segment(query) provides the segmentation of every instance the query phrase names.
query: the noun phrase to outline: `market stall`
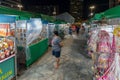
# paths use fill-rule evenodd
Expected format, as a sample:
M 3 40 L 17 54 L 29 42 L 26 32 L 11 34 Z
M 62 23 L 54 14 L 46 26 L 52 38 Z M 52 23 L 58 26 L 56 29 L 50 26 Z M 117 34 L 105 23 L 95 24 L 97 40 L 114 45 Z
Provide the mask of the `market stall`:
M 42 24 L 41 19 L 33 18 L 31 20 L 25 21 L 27 20 L 16 21 L 16 38 L 18 43 L 17 46 L 17 50 L 19 55 L 18 56 L 18 60 L 19 64 L 23 63 L 24 64 L 28 67 L 43 55 L 46 51 L 48 47 L 48 40 L 46 34 L 48 33 L 46 33 L 47 31 L 43 28 Z
M 42 16 L 40 18 L 43 20 L 50 21 L 48 22 L 52 23 L 57 20 L 53 17 L 48 15 L 43 14 L 39 14 Z
M 53 29 L 59 32 L 59 36 L 63 39 L 64 39 L 65 33 L 65 31 L 68 31 L 65 29 L 68 29 L 68 26 L 66 25 L 67 23 L 61 20 L 57 20 L 53 23 L 55 23 L 55 29 Z
M 27 60 L 27 66 L 31 65 L 31 64 L 37 60 L 43 55 L 44 55 L 48 48 L 48 40 L 47 36 L 48 32 L 48 26 L 43 26 L 41 19 L 37 18 L 33 18 L 30 20 L 34 23 L 34 27 L 31 22 L 26 25 L 30 28 L 32 29 L 28 30 L 28 34 L 30 34 L 30 36 L 27 38 L 28 42 L 27 42 L 29 46 L 28 47 L 27 52 L 31 54 L 27 56 L 31 59 Z M 30 24 L 33 26 L 29 27 L 29 25 Z M 33 28 L 37 27 L 36 28 L 36 29 Z M 34 33 L 34 38 L 33 36 Z M 31 36 L 31 39 L 30 37 Z
M 94 74 L 95 76 L 95 80 L 120 80 L 120 46 L 119 42 L 120 38 L 120 25 L 119 27 L 120 21 L 120 6 L 117 6 L 115 7 L 105 11 L 104 14 L 104 18 L 101 22 L 103 22 L 104 19 L 104 24 L 102 23 L 100 23 L 100 24 L 96 26 L 98 27 L 93 27 L 90 31 L 90 38 L 88 42 L 89 48 L 89 54 L 91 55 L 93 62 L 94 66 L 93 67 Z
M 102 80 L 101 78 L 109 68 L 111 66 L 109 61 L 111 56 L 113 57 L 115 56 L 112 56 L 113 51 L 114 49 L 112 45 L 113 45 L 113 35 L 112 33 L 114 28 L 112 28 L 114 27 L 110 25 L 107 25 L 103 26 L 98 26 L 97 28 L 93 28 L 90 32 L 91 35 L 89 41 L 89 45 L 88 43 L 89 47 L 89 55 L 91 55 L 93 62 L 94 66 L 93 70 L 94 69 L 95 78 L 97 78 L 94 80 Z
M 48 29 L 48 24 L 49 22 L 45 20 L 42 20 L 43 32 L 42 30 L 41 36 L 45 36 L 44 37 L 48 38 L 48 32 L 49 32 Z M 47 37 L 46 37 L 46 36 L 47 36 Z
M 16 60 L 16 56 L 15 52 L 16 54 L 15 38 L 14 33 L 15 27 L 14 23 L 15 25 L 15 22 L 16 16 L 5 15 L 1 15 L 0 13 L 0 80 L 8 80 L 12 79 L 16 77 L 16 68 L 17 70 L 16 63 L 17 65 Z

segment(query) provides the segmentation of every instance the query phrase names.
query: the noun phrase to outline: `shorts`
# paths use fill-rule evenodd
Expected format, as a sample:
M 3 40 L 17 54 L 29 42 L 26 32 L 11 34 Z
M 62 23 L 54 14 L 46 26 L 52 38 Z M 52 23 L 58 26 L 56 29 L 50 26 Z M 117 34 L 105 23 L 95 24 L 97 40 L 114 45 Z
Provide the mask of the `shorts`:
M 52 55 L 56 57 L 57 58 L 61 57 L 60 56 L 60 52 L 62 51 L 54 51 L 53 49 L 52 54 Z

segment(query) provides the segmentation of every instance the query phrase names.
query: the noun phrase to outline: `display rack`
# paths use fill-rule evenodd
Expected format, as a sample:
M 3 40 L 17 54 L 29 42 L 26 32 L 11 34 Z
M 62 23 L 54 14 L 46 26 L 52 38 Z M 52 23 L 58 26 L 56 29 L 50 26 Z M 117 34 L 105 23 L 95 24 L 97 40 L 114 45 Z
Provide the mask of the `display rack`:
M 95 76 L 95 80 L 111 80 L 107 78 L 111 77 L 110 76 L 109 74 L 114 73 L 113 64 L 115 68 L 114 62 L 115 60 L 115 54 L 116 56 L 115 51 L 116 53 L 115 48 L 115 43 L 113 34 L 114 26 L 112 25 L 105 25 L 103 26 L 97 26 L 97 28 L 93 28 L 90 32 L 90 38 L 88 42 L 89 50 L 89 55 L 91 55 L 93 62 L 94 66 L 93 67 L 94 74 Z M 110 75 L 112 76 L 114 75 Z
M 17 65 L 16 58 L 16 52 L 15 39 L 14 32 L 15 28 L 15 24 L 14 27 L 10 25 L 12 25 L 12 23 L 0 23 L 0 80 L 9 80 L 15 77 L 16 77 L 17 72 L 17 68 L 16 63 Z

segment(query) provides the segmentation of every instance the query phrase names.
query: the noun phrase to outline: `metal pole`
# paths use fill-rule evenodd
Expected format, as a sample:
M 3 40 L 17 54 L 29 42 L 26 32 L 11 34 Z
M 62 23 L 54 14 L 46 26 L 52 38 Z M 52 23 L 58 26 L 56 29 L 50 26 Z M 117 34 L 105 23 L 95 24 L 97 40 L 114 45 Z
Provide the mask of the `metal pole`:
M 16 39 L 16 32 L 17 34 L 16 28 L 17 30 L 16 25 L 16 21 L 15 23 L 15 35 L 14 39 L 15 51 L 15 79 L 17 80 L 17 52 Z

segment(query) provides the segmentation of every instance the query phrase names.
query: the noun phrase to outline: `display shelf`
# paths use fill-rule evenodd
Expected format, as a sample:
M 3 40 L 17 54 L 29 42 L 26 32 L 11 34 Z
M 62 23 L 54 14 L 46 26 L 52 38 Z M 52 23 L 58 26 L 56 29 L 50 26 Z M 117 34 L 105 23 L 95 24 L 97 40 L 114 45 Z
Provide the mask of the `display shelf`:
M 15 56 L 15 54 L 12 55 L 2 60 L 0 60 L 0 64 L 1 63 Z

